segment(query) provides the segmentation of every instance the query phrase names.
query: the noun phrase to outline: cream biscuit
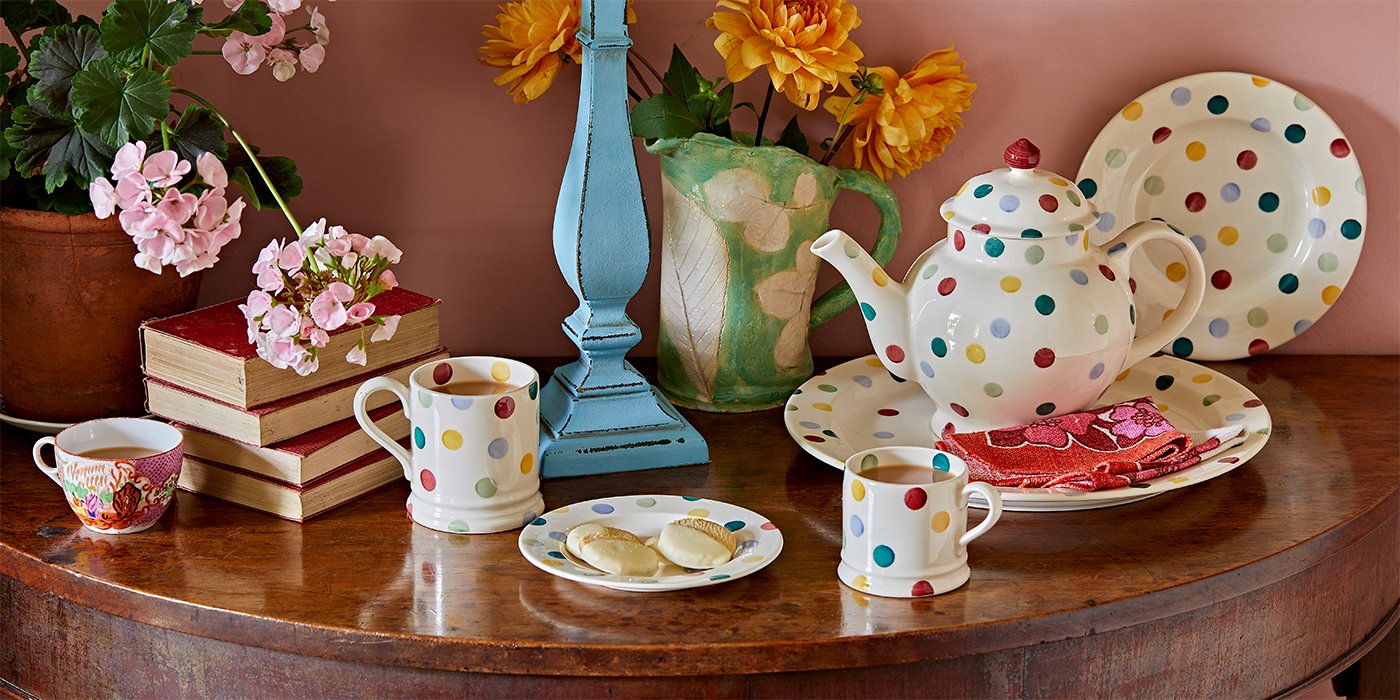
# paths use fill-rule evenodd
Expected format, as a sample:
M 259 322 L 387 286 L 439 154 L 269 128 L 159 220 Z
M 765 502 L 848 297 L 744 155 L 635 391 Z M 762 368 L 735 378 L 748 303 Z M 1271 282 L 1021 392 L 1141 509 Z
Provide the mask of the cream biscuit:
M 581 548 L 585 537 L 597 534 L 611 533 L 616 536 L 623 536 L 641 542 L 636 536 L 625 530 L 606 526 L 596 523 L 586 523 L 571 529 L 568 533 L 565 543 L 568 552 L 577 557 L 582 558 Z
M 731 560 L 737 547 L 737 542 L 732 532 L 715 522 L 697 518 L 687 518 L 670 523 L 663 528 L 657 542 L 657 549 L 669 560 L 683 567 L 694 569 L 706 569 L 719 566 Z
M 592 566 L 608 573 L 629 576 L 655 576 L 661 561 L 655 551 L 645 545 L 633 535 L 625 531 L 616 532 L 603 532 L 584 535 L 581 539 L 580 558 Z

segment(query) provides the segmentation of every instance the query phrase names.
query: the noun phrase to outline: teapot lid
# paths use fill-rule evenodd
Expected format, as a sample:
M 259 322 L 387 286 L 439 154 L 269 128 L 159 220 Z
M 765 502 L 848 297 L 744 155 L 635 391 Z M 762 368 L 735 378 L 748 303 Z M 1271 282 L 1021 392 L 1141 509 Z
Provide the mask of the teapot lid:
M 955 196 L 945 201 L 940 208 L 942 217 L 952 228 L 1003 238 L 1043 238 L 1076 235 L 1096 226 L 1104 230 L 1113 230 L 1112 214 L 1100 214 L 1074 183 L 1051 172 L 1038 169 L 1041 151 L 1032 143 L 1023 137 L 1009 146 L 1003 154 L 1007 167 L 978 175 L 967 181 Z

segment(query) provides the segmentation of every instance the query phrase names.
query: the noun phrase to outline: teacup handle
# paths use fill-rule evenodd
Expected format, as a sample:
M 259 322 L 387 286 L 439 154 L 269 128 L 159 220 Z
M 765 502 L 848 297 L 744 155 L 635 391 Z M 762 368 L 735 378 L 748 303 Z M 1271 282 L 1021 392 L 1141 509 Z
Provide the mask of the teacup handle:
M 959 545 L 964 547 L 990 529 L 998 521 L 1002 514 L 1002 502 L 998 489 L 984 482 L 969 482 L 964 489 L 961 508 L 966 510 L 970 499 L 970 492 L 976 492 L 982 495 L 988 504 L 988 509 L 985 517 L 977 526 L 963 535 L 959 541 Z
M 1163 240 L 1175 246 L 1184 257 L 1188 272 L 1186 291 L 1167 321 L 1151 332 L 1134 340 L 1119 371 L 1128 368 L 1154 354 L 1173 341 L 1192 321 L 1201 304 L 1205 289 L 1205 268 L 1200 253 L 1187 237 L 1179 233 L 1163 222 L 1155 221 L 1144 221 L 1129 227 L 1105 246 L 1110 248 L 1122 242 L 1126 247 L 1115 255 L 1122 261 L 1121 268 L 1124 275 L 1131 275 L 1132 255 L 1143 243 L 1152 240 Z
M 411 454 L 375 424 L 368 414 L 366 407 L 368 397 L 377 391 L 383 390 L 393 392 L 401 402 L 405 416 L 409 418 L 410 402 L 407 389 L 402 383 L 387 377 L 376 377 L 367 381 L 360 386 L 353 399 L 353 409 L 356 420 L 364 431 L 377 443 L 385 449 L 401 463 L 405 477 L 410 481 L 414 480 Z
M 42 448 L 46 445 L 53 446 L 56 452 L 56 439 L 52 436 L 47 436 L 37 440 L 32 449 L 33 458 L 36 464 L 41 471 L 52 480 L 61 487 L 63 486 L 57 467 L 49 465 L 43 458 L 41 454 Z

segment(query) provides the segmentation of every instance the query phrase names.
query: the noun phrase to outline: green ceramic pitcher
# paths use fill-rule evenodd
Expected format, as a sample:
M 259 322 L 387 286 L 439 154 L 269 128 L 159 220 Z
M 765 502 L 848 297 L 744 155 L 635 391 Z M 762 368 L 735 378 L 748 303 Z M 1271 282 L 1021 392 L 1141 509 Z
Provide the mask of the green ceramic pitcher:
M 658 355 L 660 387 L 677 406 L 720 412 L 756 411 L 782 405 L 794 389 L 812 375 L 813 366 L 808 341 L 808 332 L 855 303 L 848 286 L 843 282 L 812 302 L 819 260 L 809 250 L 811 242 L 828 230 L 829 213 L 839 190 L 848 189 L 871 197 L 882 218 L 872 253 L 883 265 L 894 255 L 901 224 L 898 203 L 892 191 L 872 173 L 828 167 L 783 146 L 749 147 L 708 133 L 687 138 L 658 140 L 647 148 L 661 159 L 664 216 L 661 247 L 661 326 Z

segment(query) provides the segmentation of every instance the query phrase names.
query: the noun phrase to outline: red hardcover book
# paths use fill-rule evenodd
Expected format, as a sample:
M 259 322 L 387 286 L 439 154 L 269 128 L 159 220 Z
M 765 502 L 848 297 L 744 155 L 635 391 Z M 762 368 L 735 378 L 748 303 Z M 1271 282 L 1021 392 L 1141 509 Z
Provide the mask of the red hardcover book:
M 376 327 L 368 322 L 342 328 L 331 334 L 330 343 L 319 351 L 321 359 L 319 370 L 303 378 L 289 369 L 278 369 L 257 357 L 254 346 L 247 341 L 247 323 L 237 307 L 241 300 L 230 301 L 172 317 L 150 321 L 142 325 L 143 367 L 146 375 L 242 408 L 261 406 L 431 352 L 439 347 L 438 300 L 399 287 L 374 297 L 377 315 L 401 315 L 394 339 L 368 345 L 368 363 L 364 368 L 344 361 L 345 354 L 364 337 L 366 341 Z

